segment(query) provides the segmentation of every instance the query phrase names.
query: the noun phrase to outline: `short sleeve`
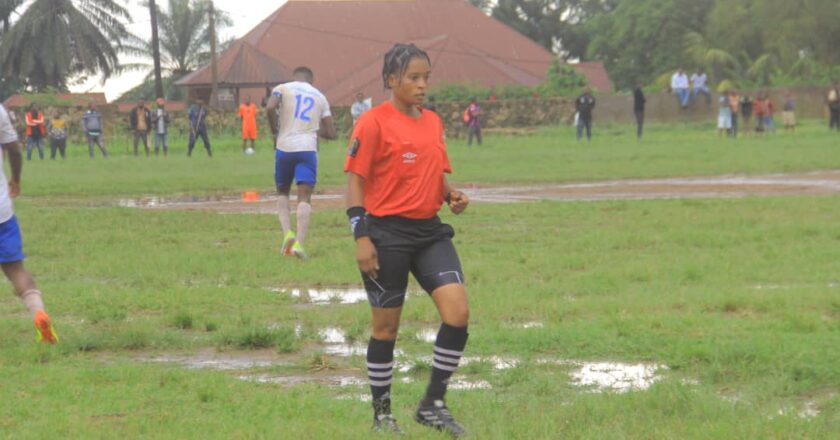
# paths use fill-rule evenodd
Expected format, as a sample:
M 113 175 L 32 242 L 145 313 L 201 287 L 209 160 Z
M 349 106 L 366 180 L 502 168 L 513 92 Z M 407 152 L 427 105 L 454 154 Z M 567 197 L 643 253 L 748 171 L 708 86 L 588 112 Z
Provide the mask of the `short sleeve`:
M 376 159 L 377 152 L 379 151 L 381 142 L 381 135 L 378 123 L 372 113 L 366 113 L 358 121 L 351 136 L 344 168 L 344 172 L 351 172 L 364 178 L 368 178 L 371 172 L 372 166 Z
M 321 117 L 320 119 L 324 119 L 332 116 L 330 106 L 328 100 L 324 97 L 322 97 L 322 105 L 323 107 Z
M 281 98 L 285 91 L 285 88 L 283 84 L 276 86 L 272 91 L 271 96 Z
M 13 125 L 7 112 L 4 107 L 0 106 L 0 145 L 4 145 L 12 143 L 18 141 L 18 137 Z

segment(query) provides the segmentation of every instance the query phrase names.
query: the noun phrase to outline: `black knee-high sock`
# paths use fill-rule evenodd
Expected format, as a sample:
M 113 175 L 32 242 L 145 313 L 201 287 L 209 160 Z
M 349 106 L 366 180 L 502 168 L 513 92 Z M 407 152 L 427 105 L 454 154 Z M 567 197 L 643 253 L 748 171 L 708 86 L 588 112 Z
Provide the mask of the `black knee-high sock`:
M 394 364 L 393 355 L 395 345 L 395 341 L 383 341 L 372 338 L 370 338 L 367 351 L 367 364 L 368 374 L 372 397 L 375 401 L 384 398 L 389 398 L 392 379 L 392 373 Z
M 423 403 L 427 405 L 433 404 L 434 400 L 443 400 L 446 392 L 449 379 L 457 369 L 459 362 L 464 350 L 468 337 L 467 327 L 453 327 L 446 324 L 442 323 L 435 342 L 431 379 L 429 384 L 427 390 Z

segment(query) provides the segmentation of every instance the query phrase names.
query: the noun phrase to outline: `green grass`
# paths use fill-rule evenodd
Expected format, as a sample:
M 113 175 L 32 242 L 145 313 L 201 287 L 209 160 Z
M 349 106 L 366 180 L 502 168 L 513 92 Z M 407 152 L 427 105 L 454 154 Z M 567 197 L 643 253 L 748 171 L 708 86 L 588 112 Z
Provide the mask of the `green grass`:
M 489 137 L 482 148 L 468 149 L 463 138 L 448 141 L 448 149 L 454 170 L 453 181 L 461 183 L 501 184 L 676 176 L 716 175 L 730 173 L 751 174 L 802 171 L 840 167 L 840 157 L 837 153 L 837 135 L 826 130 L 822 121 L 804 121 L 795 135 L 781 133 L 761 138 L 751 137 L 734 141 L 718 137 L 710 125 L 651 125 L 643 143 L 636 142 L 633 128 L 622 125 L 597 126 L 592 143 L 577 143 L 572 129 L 568 127 L 545 129 L 526 137 Z M 118 145 L 112 146 L 112 157 L 105 162 L 99 156 L 93 161 L 87 159 L 87 146 L 70 145 L 70 158 L 65 161 L 39 163 L 35 161 L 26 169 L 25 196 L 56 195 L 89 197 L 93 196 L 234 193 L 249 189 L 273 191 L 273 152 L 262 141 L 254 157 L 240 154 L 240 141 L 232 136 L 215 139 L 215 158 L 208 160 L 203 150 L 195 150 L 192 160 L 186 157 L 186 139 L 173 138 L 171 156 L 167 158 L 134 158 Z M 342 170 L 347 140 L 324 143 L 319 158 L 319 182 L 322 187 L 343 185 L 346 181 Z
M 496 372 L 488 362 L 467 365 L 458 376 L 491 383 L 492 390 L 450 391 L 448 402 L 476 439 L 580 439 L 835 438 L 840 436 L 840 229 L 840 196 L 576 203 L 547 202 L 511 205 L 474 204 L 463 216 L 443 215 L 458 231 L 455 239 L 467 277 L 471 306 L 469 356 L 515 356 L 523 361 L 515 368 Z M 344 373 L 364 378 L 364 359 L 324 356 L 317 330 L 337 326 L 356 342 L 366 340 L 370 314 L 367 304 L 306 306 L 269 288 L 360 284 L 344 215 L 339 209 L 314 214 L 306 264 L 277 256 L 280 237 L 275 216 L 152 211 L 104 206 L 101 202 L 108 195 L 164 194 L 246 187 L 252 178 L 269 179 L 268 158 L 243 158 L 231 153 L 212 160 L 193 158 L 196 169 L 168 175 L 153 167 L 187 165 L 186 160 L 151 161 L 115 157 L 107 166 L 136 166 L 134 173 L 111 175 L 81 159 L 59 164 L 32 164 L 26 168 L 24 187 L 31 196 L 16 203 L 28 255 L 27 266 L 38 280 L 63 342 L 54 348 L 34 345 L 34 331 L 20 302 L 8 294 L 0 304 L 0 437 L 20 438 L 369 438 L 370 404 L 338 397 L 365 394 L 365 387 L 334 387 L 321 384 L 275 385 L 238 380 L 239 372 L 188 369 L 179 365 L 143 361 L 159 354 L 192 352 L 277 353 L 287 364 L 255 369 L 252 373 L 321 376 Z M 792 151 L 784 137 L 721 144 L 692 127 L 679 130 L 657 126 L 648 145 L 627 144 L 641 156 L 655 149 L 660 159 L 627 164 L 623 176 L 668 174 L 666 164 L 677 167 L 672 174 L 782 171 L 791 157 L 815 168 L 837 167 L 828 138 L 815 129 L 796 136 L 802 150 Z M 648 390 L 622 394 L 586 392 L 570 384 L 571 366 L 538 363 L 541 358 L 598 361 L 651 362 L 668 366 L 662 380 Z M 604 143 L 558 145 L 547 134 L 510 140 L 520 148 L 548 154 L 563 180 L 598 176 L 619 165 L 599 164 L 600 156 L 626 147 Z M 412 423 L 411 413 L 424 388 L 429 366 L 420 362 L 412 371 L 395 375 L 395 414 L 412 438 L 442 438 Z M 421 294 L 407 301 L 398 346 L 410 359 L 429 355 L 431 347 L 413 334 L 438 322 L 433 305 Z M 517 168 L 502 139 L 490 139 L 482 152 L 453 149 L 467 175 L 504 156 Z M 517 173 L 487 165 L 483 182 L 506 182 Z M 57 168 L 65 193 L 36 177 L 50 167 Z M 724 154 L 719 163 L 691 164 L 705 149 Z M 821 411 L 814 419 L 796 416 L 808 404 Z M 215 182 L 226 165 L 240 171 Z M 544 327 L 523 329 L 520 323 L 542 321 Z M 546 170 L 526 178 L 551 181 Z M 159 191 L 148 185 L 159 178 Z

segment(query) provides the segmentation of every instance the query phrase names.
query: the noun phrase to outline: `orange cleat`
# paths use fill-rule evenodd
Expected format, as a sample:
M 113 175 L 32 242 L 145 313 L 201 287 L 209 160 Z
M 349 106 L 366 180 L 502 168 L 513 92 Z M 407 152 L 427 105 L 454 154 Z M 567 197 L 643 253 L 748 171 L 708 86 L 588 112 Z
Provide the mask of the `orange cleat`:
M 51 323 L 51 319 L 45 311 L 41 310 L 36 313 L 34 321 L 37 332 L 37 341 L 42 343 L 55 344 L 60 340 Z

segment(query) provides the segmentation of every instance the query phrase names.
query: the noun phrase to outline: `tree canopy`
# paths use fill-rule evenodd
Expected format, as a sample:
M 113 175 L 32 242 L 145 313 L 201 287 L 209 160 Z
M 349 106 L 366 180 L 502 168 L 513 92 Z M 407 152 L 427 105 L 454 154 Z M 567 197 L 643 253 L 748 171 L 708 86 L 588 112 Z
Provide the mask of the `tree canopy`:
M 604 62 L 615 84 L 620 88 L 629 88 L 638 80 L 650 84 L 680 66 L 690 69 L 704 68 L 716 82 L 727 80 L 741 86 L 756 86 L 824 83 L 840 73 L 840 52 L 835 47 L 840 38 L 840 3 L 836 0 L 512 0 L 499 0 L 490 4 L 476 0 L 492 16 L 565 59 L 600 60 Z
M 122 42 L 129 34 L 121 20 L 129 20 L 129 14 L 125 8 L 113 0 L 34 0 L 11 27 L 3 33 L 0 43 L 0 68 L 4 78 L 17 80 L 36 90 L 42 90 L 48 88 L 65 89 L 69 78 L 75 75 L 88 74 L 100 74 L 105 80 L 119 69 L 118 53 Z M 12 1 L 6 4 L 9 8 L 0 11 L 7 14 L 3 19 L 6 24 L 10 15 L 21 3 Z

